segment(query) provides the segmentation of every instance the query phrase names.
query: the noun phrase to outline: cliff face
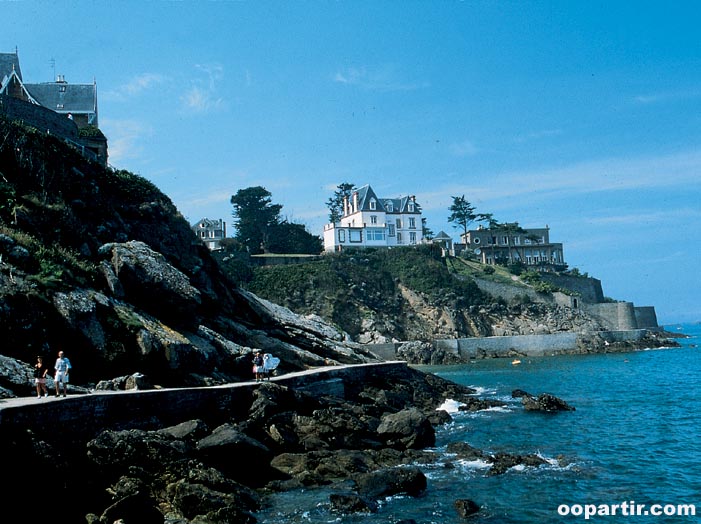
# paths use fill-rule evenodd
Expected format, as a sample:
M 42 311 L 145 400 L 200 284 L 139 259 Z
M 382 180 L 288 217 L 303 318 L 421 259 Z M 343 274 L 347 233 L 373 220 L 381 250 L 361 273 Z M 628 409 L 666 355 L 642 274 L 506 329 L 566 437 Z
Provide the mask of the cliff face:
M 57 138 L 0 119 L 0 330 L 3 338 L 2 355 L 27 364 L 19 374 L 0 376 L 0 385 L 6 397 L 27 389 L 29 367 L 41 353 L 51 362 L 61 347 L 74 363 L 76 383 L 88 383 L 136 372 L 147 374 L 158 385 L 200 385 L 251 377 L 250 352 L 255 347 L 277 354 L 289 371 L 332 361 L 352 363 L 374 360 L 373 356 L 345 343 L 343 334 L 319 323 L 296 317 L 237 288 L 221 270 L 167 196 L 145 179 L 127 172 L 108 169 L 87 160 Z
M 450 273 L 444 262 L 426 247 L 329 255 L 322 260 L 296 266 L 276 266 L 257 268 L 254 280 L 247 286 L 258 295 L 283 305 L 300 314 L 316 314 L 344 330 L 354 341 L 362 343 L 378 343 L 490 336 L 544 334 L 563 332 L 597 332 L 605 329 L 600 320 L 578 309 L 526 299 L 525 284 L 506 286 L 513 292 L 509 299 L 480 290 L 472 279 Z

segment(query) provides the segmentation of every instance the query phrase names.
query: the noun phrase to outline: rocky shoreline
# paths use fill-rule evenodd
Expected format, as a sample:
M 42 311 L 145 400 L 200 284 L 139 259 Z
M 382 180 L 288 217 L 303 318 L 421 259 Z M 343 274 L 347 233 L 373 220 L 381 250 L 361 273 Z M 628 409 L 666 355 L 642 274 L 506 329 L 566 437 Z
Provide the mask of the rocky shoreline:
M 5 473 L 0 484 L 7 514 L 25 511 L 39 495 L 46 508 L 64 508 L 52 520 L 60 522 L 175 524 L 202 523 L 253 523 L 268 494 L 283 491 L 323 486 L 334 490 L 328 502 L 339 514 L 376 510 L 377 501 L 394 494 L 418 495 L 428 487 L 420 465 L 447 459 L 429 450 L 435 443 L 435 427 L 452 419 L 445 410 L 437 410 L 447 398 L 457 401 L 463 410 L 481 410 L 502 404 L 498 401 L 478 399 L 472 389 L 406 366 L 368 379 L 344 381 L 344 397 L 329 395 L 315 396 L 272 382 L 261 382 L 244 401 L 238 402 L 225 416 L 218 410 L 203 411 L 200 417 L 165 426 L 157 417 L 138 427 L 95 428 L 94 433 L 66 438 L 67 433 L 38 434 L 30 429 L 3 431 L 0 440 L 6 455 L 21 458 L 22 467 Z M 498 474 L 517 464 L 538 466 L 543 460 L 531 455 L 489 455 L 463 442 L 450 451 L 458 458 L 478 456 L 493 465 L 489 474 Z M 456 500 L 456 510 L 468 513 L 478 508 L 473 502 Z M 526 394 L 537 407 L 537 398 Z

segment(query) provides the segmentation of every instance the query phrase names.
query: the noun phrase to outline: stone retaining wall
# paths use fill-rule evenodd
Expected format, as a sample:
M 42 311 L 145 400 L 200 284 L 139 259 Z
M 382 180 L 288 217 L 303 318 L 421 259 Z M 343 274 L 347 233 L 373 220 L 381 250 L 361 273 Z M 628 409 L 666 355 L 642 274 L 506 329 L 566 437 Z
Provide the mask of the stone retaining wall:
M 149 428 L 156 419 L 167 425 L 199 418 L 204 411 L 209 415 L 220 412 L 222 424 L 234 416 L 245 417 L 238 406 L 248 406 L 251 402 L 244 402 L 260 384 L 253 382 L 244 382 L 212 387 L 113 392 L 96 392 L 86 395 L 70 395 L 66 398 L 54 399 L 39 399 L 32 397 L 0 401 L 0 432 L 9 428 L 31 428 L 39 434 L 60 432 L 69 440 L 72 434 L 86 435 L 95 434 L 107 427 L 116 427 L 128 423 L 130 428 Z M 386 376 L 396 369 L 406 369 L 406 362 L 391 362 L 327 367 L 270 378 L 272 382 L 315 394 L 326 394 L 344 397 L 344 378 L 352 377 L 356 381 L 362 381 L 378 374 Z
M 547 356 L 573 352 L 579 349 L 578 343 L 583 335 L 569 332 L 552 334 L 469 338 L 441 340 L 434 341 L 434 347 L 450 352 L 465 358 L 506 357 L 517 355 L 536 356 Z M 638 341 L 644 338 L 648 330 L 644 329 L 636 329 L 632 330 L 617 330 L 596 332 L 596 335 L 611 343 L 622 342 Z

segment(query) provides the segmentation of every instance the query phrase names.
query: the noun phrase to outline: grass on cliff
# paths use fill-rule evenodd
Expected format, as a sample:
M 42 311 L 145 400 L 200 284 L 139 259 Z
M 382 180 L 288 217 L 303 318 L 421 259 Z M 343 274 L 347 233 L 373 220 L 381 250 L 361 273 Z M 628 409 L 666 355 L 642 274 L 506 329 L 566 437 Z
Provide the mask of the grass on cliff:
M 471 280 L 458 280 L 453 277 L 442 259 L 434 253 L 430 245 L 388 249 L 369 249 L 324 255 L 321 260 L 300 264 L 262 267 L 254 269 L 252 280 L 245 286 L 252 292 L 276 303 L 298 308 L 303 304 L 323 300 L 346 300 L 353 296 L 366 302 L 372 307 L 374 302 L 387 302 L 398 295 L 398 284 L 433 298 L 443 296 L 447 293 L 461 298 L 464 305 L 483 303 L 486 297 Z

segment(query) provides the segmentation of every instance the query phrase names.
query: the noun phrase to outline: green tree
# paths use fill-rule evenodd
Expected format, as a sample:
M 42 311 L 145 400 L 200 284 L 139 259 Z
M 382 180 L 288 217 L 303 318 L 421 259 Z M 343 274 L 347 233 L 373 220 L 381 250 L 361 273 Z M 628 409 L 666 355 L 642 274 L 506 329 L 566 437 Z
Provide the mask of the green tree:
M 352 183 L 345 182 L 338 185 L 336 190 L 333 196 L 329 198 L 326 204 L 330 212 L 329 215 L 329 221 L 332 223 L 336 223 L 340 221 L 343 216 L 343 206 L 345 198 L 349 198 L 355 189 L 355 185 Z
M 453 202 L 449 209 L 451 213 L 447 220 L 453 223 L 453 227 L 462 229 L 463 233 L 460 237 L 466 237 L 469 225 L 479 217 L 474 213 L 475 209 L 470 202 L 466 200 L 464 195 L 460 196 L 461 197 L 452 196 Z
M 303 225 L 286 221 L 283 221 L 270 228 L 268 250 L 273 253 L 286 254 L 320 254 L 323 248 L 321 237 L 309 233 Z
M 237 231 L 235 238 L 246 247 L 249 253 L 256 254 L 267 251 L 271 229 L 280 223 L 280 213 L 282 205 L 271 203 L 271 193 L 261 186 L 256 186 L 240 190 L 231 197 L 231 203 L 234 207 L 232 214 Z
M 512 250 L 515 246 L 514 238 L 518 235 L 527 232 L 516 222 L 511 223 L 503 223 L 497 228 L 498 232 L 506 236 L 507 238 L 507 245 L 508 259 L 509 263 L 514 263 L 514 258 Z
M 434 233 L 427 225 L 427 220 L 426 216 L 421 218 L 422 228 L 422 235 L 424 239 L 430 240 L 434 238 Z

